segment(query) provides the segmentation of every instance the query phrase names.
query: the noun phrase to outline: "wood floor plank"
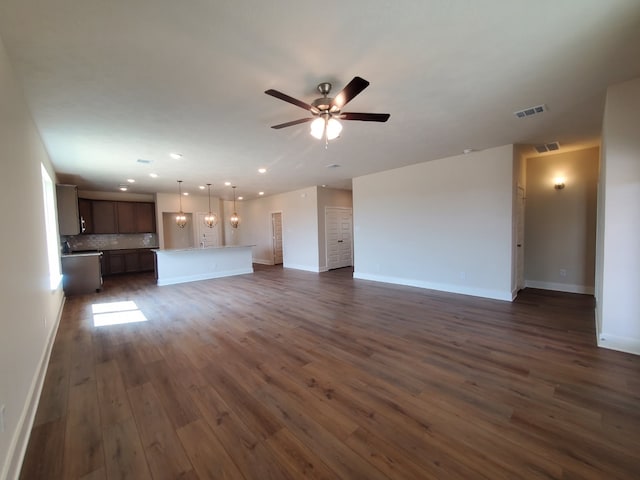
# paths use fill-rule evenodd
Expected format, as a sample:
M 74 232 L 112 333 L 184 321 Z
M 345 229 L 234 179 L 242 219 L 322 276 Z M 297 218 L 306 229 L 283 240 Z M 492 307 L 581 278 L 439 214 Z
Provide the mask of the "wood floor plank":
M 132 417 L 121 422 L 107 427 L 103 430 L 105 457 L 107 476 L 110 479 L 127 479 L 146 480 L 152 478 L 147 465 L 142 446 L 135 423 Z
M 33 428 L 29 441 L 29 445 L 20 476 L 20 480 L 45 479 L 43 478 L 56 479 L 63 479 L 63 462 L 64 446 L 65 424 L 66 419 L 62 417 L 56 420 L 38 425 Z M 41 454 L 46 451 L 46 455 Z
M 240 480 L 244 478 L 219 441 L 208 426 L 204 420 L 201 419 L 182 427 L 177 430 L 178 435 L 193 466 L 199 477 L 205 479 L 217 479 Z
M 112 360 L 112 361 L 101 363 L 95 366 L 98 397 L 100 407 L 102 427 L 104 428 L 129 418 L 132 416 L 131 410 L 122 378 L 117 362 Z
M 183 478 L 285 479 L 289 478 L 444 479 L 637 479 L 640 465 L 640 357 L 599 348 L 595 345 L 594 300 L 590 296 L 524 289 L 512 303 L 353 279 L 349 268 L 318 274 L 257 264 L 252 274 L 157 288 L 152 275 L 142 274 L 107 277 L 101 293 L 70 297 L 65 304 L 21 477 L 39 477 L 44 470 L 52 472 L 46 479 Z M 133 300 L 148 320 L 135 324 L 94 327 L 92 305 Z
M 101 468 L 104 464 L 104 455 L 102 437 L 102 431 L 96 383 L 92 381 L 73 386 L 69 389 L 69 401 L 66 422 L 64 453 L 64 478 L 77 478 Z
M 160 401 L 151 383 L 147 383 L 140 386 L 129 389 L 128 394 L 146 457 L 154 480 L 181 478 L 192 469 L 191 464 L 186 456 L 172 424 L 164 410 Z

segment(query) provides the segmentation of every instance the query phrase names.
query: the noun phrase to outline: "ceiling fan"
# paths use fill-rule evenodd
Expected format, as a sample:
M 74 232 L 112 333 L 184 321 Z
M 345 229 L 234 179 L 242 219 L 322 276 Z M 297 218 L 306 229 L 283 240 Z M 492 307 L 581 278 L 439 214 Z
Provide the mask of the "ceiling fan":
M 310 104 L 294 98 L 276 90 L 268 89 L 265 93 L 311 112 L 312 116 L 272 126 L 271 128 L 279 129 L 304 123 L 311 122 L 311 135 L 319 139 L 325 138 L 325 145 L 340 134 L 342 126 L 338 120 L 352 120 L 378 122 L 386 122 L 391 114 L 383 113 L 368 113 L 342 112 L 342 108 L 369 85 L 369 82 L 360 77 L 356 76 L 348 83 L 340 93 L 333 98 L 328 97 L 332 87 L 331 83 L 325 82 L 318 84 L 317 89 L 324 96 L 315 100 Z

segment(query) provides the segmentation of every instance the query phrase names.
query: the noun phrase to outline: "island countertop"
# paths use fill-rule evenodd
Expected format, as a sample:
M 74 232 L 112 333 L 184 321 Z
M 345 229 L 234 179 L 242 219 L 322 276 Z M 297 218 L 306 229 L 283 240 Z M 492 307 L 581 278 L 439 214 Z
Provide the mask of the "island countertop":
M 154 249 L 156 261 L 156 271 L 157 285 L 161 286 L 216 278 L 237 275 L 253 273 L 252 252 L 253 245 L 228 245 L 216 247 L 201 247 L 169 249 Z
M 221 249 L 227 249 L 248 248 L 256 246 L 254 245 L 227 245 L 223 246 L 198 247 L 167 249 L 153 248 L 152 251 L 159 253 L 183 252 L 194 251 L 212 250 Z

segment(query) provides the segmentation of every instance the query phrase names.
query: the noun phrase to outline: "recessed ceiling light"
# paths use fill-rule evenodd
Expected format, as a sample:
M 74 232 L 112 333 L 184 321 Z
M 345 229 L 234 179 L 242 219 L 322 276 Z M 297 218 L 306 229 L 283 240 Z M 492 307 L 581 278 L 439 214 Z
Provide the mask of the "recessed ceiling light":
M 129 188 L 125 185 L 121 185 L 119 188 L 119 190 L 123 191 L 127 191 L 128 189 Z
M 183 158 L 183 155 L 178 153 L 170 153 L 169 155 L 172 159 L 177 160 Z
M 148 175 L 152 178 L 156 178 L 159 176 L 155 173 L 151 173 Z
M 189 193 L 188 192 L 184 192 L 183 195 L 185 196 L 189 196 Z
M 204 185 L 200 185 L 199 188 L 200 190 L 204 190 L 205 188 L 205 186 Z
M 463 151 L 464 154 L 469 154 L 473 152 L 474 150 L 471 148 L 465 148 Z
M 225 184 L 223 185 L 227 186 L 231 186 L 231 182 L 227 181 L 223 183 Z
M 131 183 L 135 183 L 135 179 L 130 178 L 126 180 L 128 181 L 126 182 Z
M 264 195 L 264 193 L 265 192 L 261 191 L 258 193 L 260 196 Z
M 240 196 L 236 198 L 239 200 L 243 200 L 243 198 L 244 197 Z
M 266 168 L 260 168 L 259 167 L 258 172 L 262 174 L 266 173 L 267 169 L 266 171 Z

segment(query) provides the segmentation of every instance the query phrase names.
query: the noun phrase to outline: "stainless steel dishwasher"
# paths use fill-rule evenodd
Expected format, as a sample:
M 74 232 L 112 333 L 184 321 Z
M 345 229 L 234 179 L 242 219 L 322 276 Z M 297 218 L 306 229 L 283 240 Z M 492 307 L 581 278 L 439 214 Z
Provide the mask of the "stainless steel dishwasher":
M 66 295 L 72 295 L 96 292 L 100 291 L 102 287 L 101 258 L 103 252 L 95 251 L 90 252 L 79 252 L 68 254 L 63 254 L 61 258 L 61 262 L 63 278 L 63 289 Z

